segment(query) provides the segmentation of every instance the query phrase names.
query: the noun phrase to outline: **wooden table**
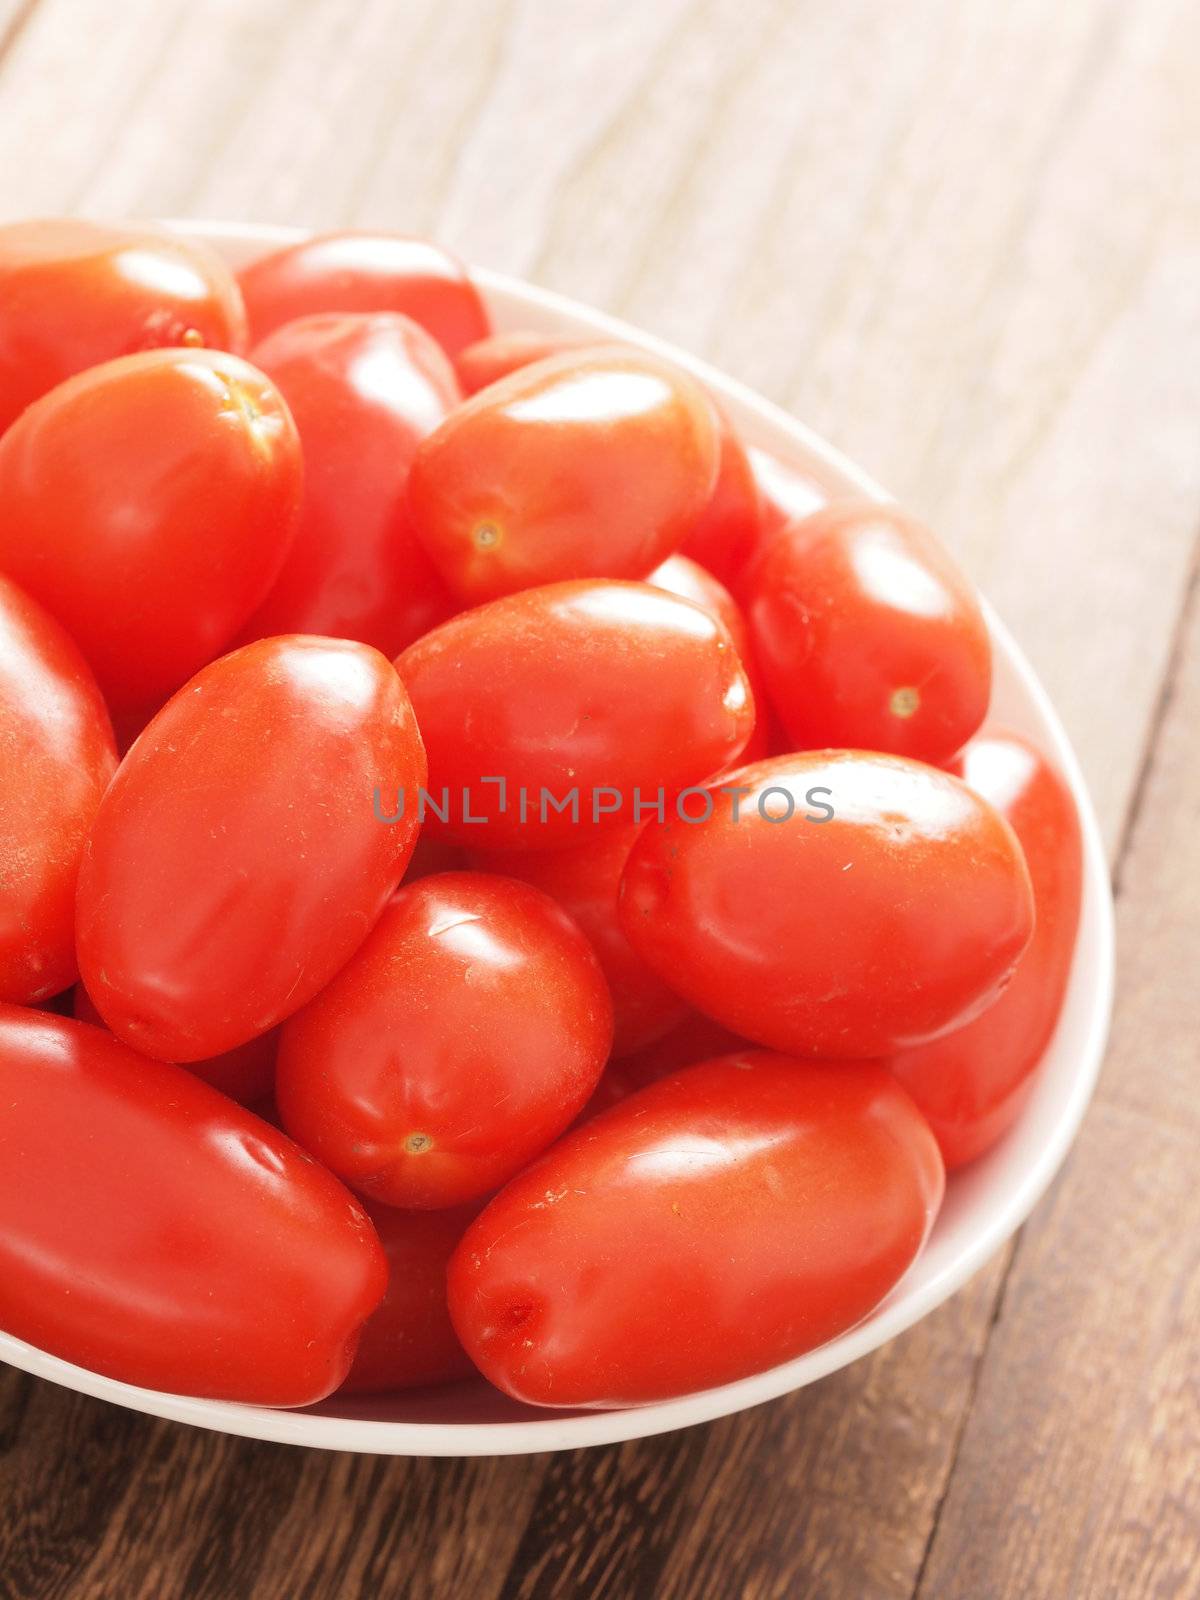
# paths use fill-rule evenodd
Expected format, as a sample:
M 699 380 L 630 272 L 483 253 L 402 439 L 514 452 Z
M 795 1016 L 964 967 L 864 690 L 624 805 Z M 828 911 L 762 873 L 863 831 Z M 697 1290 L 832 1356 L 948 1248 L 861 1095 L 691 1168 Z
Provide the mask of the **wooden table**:
M 386 225 L 434 235 L 474 259 L 593 301 L 699 351 L 805 417 L 941 529 L 1018 634 L 1063 713 L 1093 785 L 1117 876 L 1122 957 L 1117 1024 L 1102 1086 L 1065 1173 L 1019 1238 L 948 1305 L 870 1359 L 790 1398 L 689 1433 L 582 1454 L 466 1463 L 325 1456 L 205 1435 L 125 1413 L 5 1371 L 0 1378 L 0 1597 L 174 1600 L 605 1596 L 978 1600 L 1168 1600 L 1200 1594 L 1200 1093 L 1200 608 L 1196 607 L 1200 464 L 1200 7 L 1183 0 L 400 0 L 0 0 L 0 216 L 66 211 Z

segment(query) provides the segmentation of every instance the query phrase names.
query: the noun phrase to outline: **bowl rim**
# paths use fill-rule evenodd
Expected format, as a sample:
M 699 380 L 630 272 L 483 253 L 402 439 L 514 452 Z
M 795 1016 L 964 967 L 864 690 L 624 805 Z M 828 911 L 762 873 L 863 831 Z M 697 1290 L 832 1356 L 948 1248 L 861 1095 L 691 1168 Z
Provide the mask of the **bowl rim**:
M 238 1436 L 318 1448 L 397 1456 L 466 1457 L 538 1453 L 634 1440 L 705 1422 L 760 1404 L 827 1376 L 903 1333 L 964 1285 L 1018 1229 L 1052 1181 L 1077 1133 L 1100 1071 L 1110 1021 L 1114 986 L 1114 917 L 1108 865 L 1098 821 L 1077 758 L 1051 702 L 1020 648 L 985 599 L 984 606 L 994 645 L 1045 730 L 1049 753 L 1067 782 L 1079 811 L 1083 848 L 1083 904 L 1069 994 L 1086 977 L 1089 1002 L 1070 1089 L 1035 1158 L 965 1247 L 916 1288 L 902 1282 L 867 1319 L 825 1345 L 766 1371 L 725 1385 L 640 1407 L 492 1421 L 404 1421 L 281 1410 L 146 1390 L 85 1370 L 0 1332 L 0 1360 L 62 1386 L 154 1416 Z M 536 320 L 588 328 L 601 337 L 636 344 L 690 371 L 714 390 L 751 443 L 777 449 L 784 438 L 831 486 L 884 502 L 892 499 L 868 474 L 803 423 L 738 380 L 632 324 L 516 277 L 472 265 L 470 272 L 490 309 L 504 305 L 533 312 Z M 218 247 L 271 250 L 310 236 L 308 229 L 191 219 L 168 221 L 165 226 Z M 1082 973 L 1085 924 L 1091 969 Z

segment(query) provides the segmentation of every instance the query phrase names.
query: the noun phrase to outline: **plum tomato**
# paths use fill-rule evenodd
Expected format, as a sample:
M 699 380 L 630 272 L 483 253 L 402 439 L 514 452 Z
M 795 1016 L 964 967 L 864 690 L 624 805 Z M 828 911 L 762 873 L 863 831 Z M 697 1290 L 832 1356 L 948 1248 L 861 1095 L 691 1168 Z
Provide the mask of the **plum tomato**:
M 297 425 L 304 456 L 304 497 L 296 539 L 273 588 L 241 634 L 243 640 L 289 632 L 316 633 L 361 640 L 392 656 L 452 613 L 454 604 L 410 524 L 405 493 L 409 468 L 419 441 L 441 422 L 462 397 L 448 359 L 434 339 L 410 319 L 396 314 L 334 314 L 313 315 L 279 327 L 251 352 L 253 361 L 278 385 Z
M 677 548 L 710 499 L 716 475 L 719 445 L 716 411 L 703 389 L 685 374 L 637 350 L 617 346 L 561 355 L 521 369 L 466 401 L 418 448 L 409 477 L 409 504 L 417 534 L 453 592 L 472 605 L 537 585 L 578 577 L 642 578 Z
M 982 1016 L 950 1035 L 892 1056 L 889 1065 L 929 1121 L 949 1169 L 957 1169 L 989 1150 L 1018 1118 L 1032 1088 L 1036 1069 L 1057 1022 L 1070 972 L 1080 911 L 1082 876 L 1082 844 L 1078 815 L 1068 786 L 1046 759 L 1021 736 L 985 728 L 957 757 L 950 768 L 1008 819 L 1023 847 L 1032 883 L 1037 918 L 1033 938 L 1005 992 Z
M 577 926 L 551 898 L 528 884 L 484 873 L 465 872 L 428 877 L 398 891 L 362 947 L 322 993 L 284 1025 L 275 1090 L 285 1128 L 314 1156 L 371 1199 L 406 1208 L 439 1209 L 489 1194 L 549 1144 L 586 1104 L 604 1067 L 612 1041 L 612 1005 L 598 959 Z
M 447 1264 L 466 1228 L 478 1213 L 478 1205 L 433 1212 L 411 1212 L 367 1202 L 365 1207 L 386 1255 L 390 1278 L 384 1300 L 364 1324 L 350 1373 L 340 1389 L 343 1394 L 383 1393 L 451 1382 L 477 1374 L 462 1348 L 449 1317 L 446 1287 Z
M 775 534 L 794 521 L 806 518 L 822 508 L 830 500 L 830 495 L 819 481 L 802 468 L 764 449 L 750 446 L 748 454 L 761 498 L 761 549 Z
M 18 223 L 0 227 L 0 435 L 29 404 L 72 375 L 116 357 L 162 346 L 207 346 L 239 353 L 244 348 L 246 328 L 242 298 L 230 270 L 214 251 L 164 231 L 142 226 L 110 226 L 71 217 Z
M 109 716 L 92 675 L 72 641 L 45 611 L 8 580 L 0 577 L 0 914 L 0 1000 L 33 1005 L 67 988 L 75 978 L 74 903 L 79 862 L 92 821 L 117 762 Z
M 772 707 L 799 748 L 849 747 L 881 750 L 933 762 L 947 759 L 976 731 L 987 711 L 991 681 L 991 652 L 987 624 L 972 588 L 929 532 L 893 506 L 843 500 L 776 534 L 756 565 L 747 610 L 756 652 Z
M 511 332 L 494 334 L 469 346 L 457 355 L 455 367 L 463 393 L 469 396 L 526 366 L 560 354 L 608 345 L 612 342 L 600 336 L 566 332 L 542 333 L 531 330 L 517 330 Z
M 411 697 L 429 756 L 431 807 L 424 818 L 429 830 L 475 848 L 548 848 L 583 842 L 589 830 L 642 820 L 667 796 L 724 768 L 743 749 L 753 730 L 754 710 L 747 679 L 726 628 L 708 612 L 646 584 L 586 580 L 524 591 L 455 617 L 404 651 L 396 663 Z
M 69 379 L 27 409 L 0 441 L 0 567 L 62 622 L 81 649 L 114 710 L 154 708 L 230 642 L 275 581 L 295 534 L 302 480 L 300 445 L 288 408 L 268 378 L 235 356 L 199 350 L 162 350 L 121 358 Z
M 612 997 L 614 1016 L 613 1055 L 624 1055 L 662 1036 L 684 1017 L 689 1008 L 632 949 L 621 928 L 618 915 L 618 889 L 628 855 L 639 829 L 631 825 L 602 831 L 586 843 L 557 850 L 475 853 L 475 865 L 482 870 L 520 879 L 551 896 L 573 918 L 597 954 Z
M 869 752 L 821 751 L 766 760 L 725 775 L 708 789 L 712 806 L 689 806 L 689 818 L 649 823 L 630 853 L 621 889 L 621 922 L 634 949 L 694 1006 L 749 1040 L 802 1055 L 856 1058 L 879 1057 L 962 1026 L 998 997 L 1031 937 L 1034 915 L 1029 875 L 1015 833 L 992 806 L 952 775 L 907 759 Z
M 211 1059 L 186 1063 L 187 1070 L 230 1098 L 249 1108 L 261 1110 L 269 1105 L 273 1096 L 275 1061 L 278 1044 L 278 1029 L 274 1029 Z M 78 983 L 72 993 L 72 1014 L 77 1020 L 108 1029 L 106 1024 L 82 985 Z
M 293 635 L 252 643 L 207 666 L 162 709 L 128 752 L 99 809 L 81 867 L 77 906 L 77 946 L 82 982 L 115 1035 L 148 1055 L 187 1063 L 214 1057 L 268 1031 L 315 995 L 363 942 L 404 872 L 415 838 L 416 789 L 426 781 L 424 753 L 405 689 L 384 656 L 358 643 Z M 388 826 L 379 820 L 378 791 L 407 794 L 406 817 Z
M 686 535 L 680 548 L 683 554 L 697 562 L 727 586 L 735 585 L 758 545 L 761 532 L 762 505 L 760 493 L 746 450 L 724 416 L 719 414 L 719 455 L 718 472 L 708 501 Z
M 501 1191 L 467 1232 L 450 1261 L 448 1284 L 451 1317 L 468 1354 L 494 1385 L 521 1401 L 545 1406 L 598 1408 L 651 1402 L 730 1382 L 795 1358 L 860 1322 L 903 1276 L 929 1235 L 945 1184 L 936 1143 L 911 1101 L 884 1069 L 865 1062 L 853 1068 L 751 1051 L 694 1066 L 647 1088 L 572 1133 Z
M 254 340 L 260 340 L 283 323 L 318 312 L 397 312 L 409 317 L 433 336 L 450 357 L 489 333 L 488 318 L 478 292 L 458 258 L 431 242 L 396 234 L 343 231 L 309 237 L 260 257 L 242 271 L 239 280 Z
M 275 1406 L 316 1403 L 340 1385 L 351 1366 L 358 1330 L 384 1294 L 387 1268 L 382 1249 L 363 1210 L 344 1187 L 278 1131 L 178 1067 L 146 1060 L 95 1026 L 0 1005 L 0 1303 L 0 1328 L 61 1358 L 120 1381 L 165 1391 Z
M 637 1091 L 681 1069 L 710 1059 L 756 1047 L 705 1015 L 689 1008 L 678 1023 L 666 1034 L 634 1051 L 610 1060 L 593 1095 L 580 1120 L 598 1114 Z

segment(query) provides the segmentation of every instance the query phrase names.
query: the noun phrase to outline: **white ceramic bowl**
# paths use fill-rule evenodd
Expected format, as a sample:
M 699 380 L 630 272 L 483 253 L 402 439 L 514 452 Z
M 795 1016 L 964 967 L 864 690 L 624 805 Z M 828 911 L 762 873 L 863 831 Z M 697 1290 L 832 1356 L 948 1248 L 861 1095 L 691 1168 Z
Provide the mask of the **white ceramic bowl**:
M 1109 1020 L 1113 978 L 1112 910 L 1107 867 L 1091 803 L 1061 724 L 1026 660 L 997 618 L 989 612 L 995 652 L 994 719 L 1033 738 L 1067 776 L 1082 818 L 1085 865 L 1080 932 L 1065 1006 L 1026 1110 L 1002 1144 L 952 1181 L 929 1244 L 910 1272 L 868 1319 L 827 1345 L 754 1377 L 663 1403 L 619 1411 L 560 1414 L 517 1405 L 481 1382 L 407 1396 L 331 1400 L 308 1411 L 290 1412 L 151 1392 L 96 1375 L 0 1333 L 0 1358 L 43 1378 L 132 1409 L 237 1435 L 332 1449 L 396 1455 L 467 1456 L 538 1452 L 621 1441 L 689 1426 L 750 1407 L 811 1383 L 858 1359 L 917 1322 L 959 1288 L 1021 1224 L 1059 1167 L 1081 1121 L 1098 1073 Z M 789 415 L 701 362 L 615 319 L 525 283 L 483 270 L 474 273 L 497 329 L 579 330 L 640 344 L 692 370 L 710 387 L 743 439 L 798 463 L 831 490 L 885 497 L 866 475 Z M 235 266 L 300 236 L 289 229 L 179 223 L 180 230 L 214 243 Z

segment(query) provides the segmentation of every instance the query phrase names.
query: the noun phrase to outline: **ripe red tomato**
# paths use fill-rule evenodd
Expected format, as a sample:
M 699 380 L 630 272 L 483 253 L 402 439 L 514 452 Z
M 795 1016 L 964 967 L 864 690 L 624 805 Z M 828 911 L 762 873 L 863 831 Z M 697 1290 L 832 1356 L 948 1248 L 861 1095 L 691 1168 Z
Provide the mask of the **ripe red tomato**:
M 690 1003 L 748 1039 L 803 1055 L 872 1058 L 940 1035 L 971 1020 L 998 996 L 1029 941 L 1033 925 L 1032 893 L 1021 849 L 1010 827 L 993 808 L 952 775 L 899 757 L 852 751 L 821 751 L 772 759 L 736 770 L 711 786 L 712 814 L 697 803 L 694 822 L 650 823 L 633 848 L 622 883 L 621 920 L 633 948 Z
M 696 1066 L 650 1086 L 567 1137 L 502 1191 L 467 1232 L 451 1260 L 448 1281 L 451 1317 L 467 1352 L 493 1384 L 522 1401 L 548 1406 L 601 1407 L 645 1403 L 732 1381 L 789 1360 L 831 1339 L 865 1317 L 903 1275 L 923 1245 L 942 1199 L 943 1173 L 935 1141 L 911 1102 L 884 1070 L 865 1062 L 851 1069 L 752 1051 Z
M 423 750 L 403 684 L 379 652 L 356 643 L 294 635 L 253 643 L 207 666 L 159 713 L 126 756 L 100 807 L 81 869 L 76 913 L 80 973 L 90 996 L 114 1034 L 149 1055 L 187 1063 L 218 1055 L 272 1028 L 322 989 L 365 938 L 402 874 L 415 841 L 415 788 L 426 780 Z M 409 796 L 405 820 L 389 826 L 378 820 L 374 788 Z
M 776 535 L 755 567 L 748 610 L 756 654 L 773 707 L 796 745 L 803 748 L 853 747 L 888 751 L 934 762 L 947 759 L 976 731 L 987 711 L 991 681 L 991 653 L 987 625 L 972 588 L 929 532 L 894 507 L 856 501 L 837 503 Z
M 621 346 L 559 356 L 522 369 L 467 400 L 417 451 L 409 478 L 409 502 L 416 530 L 451 589 L 470 605 L 539 584 L 584 577 L 642 578 L 678 546 L 713 494 L 719 446 L 715 408 L 699 385 L 655 358 Z
M 455 606 L 411 526 L 405 495 L 409 467 L 419 441 L 443 420 L 461 398 L 450 362 L 434 339 L 410 319 L 394 314 L 322 314 L 282 325 L 253 350 L 253 360 L 279 386 L 296 422 L 303 450 L 305 475 L 303 506 L 295 543 L 271 591 L 242 632 L 244 640 L 289 632 L 308 632 L 361 640 L 392 656 L 452 613 Z
M 529 329 L 491 335 L 469 346 L 458 354 L 455 365 L 462 391 L 468 396 L 533 363 L 568 352 L 604 346 L 612 342 L 598 336 L 566 332 L 540 333 Z
M 582 842 L 590 829 L 645 819 L 663 789 L 668 796 L 726 766 L 744 746 L 753 728 L 753 706 L 746 677 L 725 627 L 696 607 L 645 584 L 583 581 L 527 590 L 451 619 L 401 654 L 396 664 L 409 690 L 429 755 L 431 793 L 446 814 L 427 813 L 429 829 L 476 848 L 544 848 Z
M 634 952 L 619 924 L 618 889 L 626 861 L 639 829 L 633 825 L 604 830 L 585 843 L 563 849 L 543 851 L 476 852 L 475 862 L 481 869 L 526 881 L 556 900 L 576 922 L 596 952 L 612 995 L 614 1018 L 613 1055 L 623 1055 L 662 1036 L 683 1018 L 689 1008 Z
M 295 533 L 302 478 L 299 440 L 286 406 L 270 380 L 237 357 L 205 351 L 163 350 L 122 358 L 71 378 L 30 407 L 0 440 L 0 567 L 44 605 L 76 640 L 112 706 L 126 711 L 155 706 L 227 645 L 273 584 Z
M 168 345 L 208 346 L 240 352 L 245 342 L 245 313 L 235 279 L 216 253 L 164 231 L 141 226 L 112 226 L 65 218 L 0 226 L 0 434 L 10 425 L 27 405 L 76 372 L 125 354 Z
M 725 418 L 720 416 L 719 470 L 708 502 L 687 533 L 681 545 L 682 553 L 698 563 L 726 585 L 735 585 L 757 547 L 761 534 L 762 506 L 760 493 L 746 450 Z
M 521 882 L 480 873 L 454 873 L 424 879 L 399 891 L 360 950 L 319 996 L 284 1025 L 275 1090 L 285 1128 L 313 1155 L 363 1193 L 386 1204 L 423 1209 L 442 1208 L 485 1195 L 497 1188 L 567 1127 L 588 1099 L 603 1069 L 612 1040 L 612 1006 L 597 958 L 576 926 L 548 896 Z
M 0 1000 L 34 1004 L 68 987 L 75 978 L 74 903 L 79 862 L 92 820 L 117 762 L 112 729 L 96 684 L 76 647 L 53 619 L 8 580 L 0 577 L 0 880 Z
M 721 1056 L 757 1048 L 702 1013 L 689 1008 L 670 1032 L 637 1050 L 610 1060 L 592 1098 L 581 1117 L 581 1121 L 618 1103 L 637 1091 L 681 1069 Z
M 318 312 L 398 312 L 411 318 L 433 335 L 451 357 L 489 332 L 487 316 L 478 292 L 460 261 L 446 251 L 427 241 L 386 233 L 338 232 L 314 236 L 260 257 L 243 270 L 239 278 L 254 340 L 260 340 L 283 323 Z
M 388 1288 L 383 1301 L 364 1325 L 351 1371 L 339 1392 L 346 1394 L 380 1393 L 445 1383 L 475 1375 L 476 1370 L 462 1348 L 449 1317 L 446 1289 L 446 1264 L 478 1209 L 477 1205 L 436 1212 L 406 1212 L 390 1207 L 368 1203 L 365 1207 L 382 1244 L 389 1269 Z
M 383 1296 L 387 1265 L 368 1219 L 347 1190 L 273 1128 L 179 1068 L 144 1059 L 95 1027 L 3 1005 L 0 1021 L 0 1328 L 53 1354 L 121 1381 L 173 1392 L 279 1406 L 318 1402 L 340 1384 L 350 1367 L 359 1327 Z
M 1007 818 L 1022 845 L 1031 876 L 1036 912 L 1034 936 L 1004 994 L 981 1016 L 953 1034 L 894 1056 L 888 1064 L 930 1122 L 948 1169 L 957 1169 L 989 1150 L 1014 1123 L 1031 1092 L 1035 1072 L 1058 1018 L 1072 963 L 1081 900 L 1082 848 L 1078 815 L 1067 784 L 1038 751 L 1017 735 L 987 730 L 966 747 L 951 768 Z
M 761 536 L 758 548 L 762 548 L 779 531 L 794 521 L 811 516 L 828 502 L 830 496 L 817 478 L 795 464 L 761 448 L 751 447 L 748 453 L 761 498 Z
M 273 1092 L 276 1054 L 278 1045 L 278 1030 L 274 1029 L 212 1059 L 187 1063 L 187 1070 L 223 1094 L 245 1106 L 262 1111 L 270 1103 Z M 107 1029 L 104 1020 L 80 983 L 73 991 L 71 1013 L 77 1020 Z

